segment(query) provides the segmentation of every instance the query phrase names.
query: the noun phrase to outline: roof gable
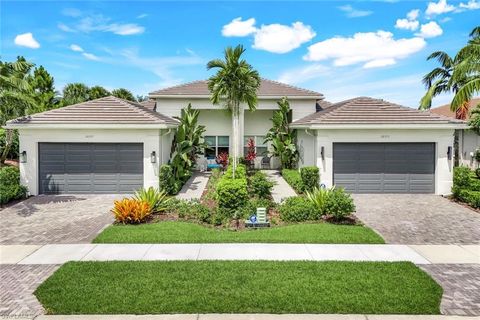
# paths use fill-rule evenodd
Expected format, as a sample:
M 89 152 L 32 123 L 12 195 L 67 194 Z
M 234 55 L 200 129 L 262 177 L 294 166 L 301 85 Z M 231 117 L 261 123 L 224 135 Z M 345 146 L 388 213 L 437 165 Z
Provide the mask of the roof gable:
M 314 91 L 296 87 L 283 83 L 262 78 L 258 92 L 258 97 L 281 97 L 286 96 L 291 97 L 302 96 L 302 97 L 323 98 L 322 94 Z M 196 96 L 209 96 L 210 92 L 208 88 L 208 80 L 200 80 L 158 90 L 149 93 L 149 97 L 176 96 L 189 96 L 187 97 Z
M 12 120 L 6 123 L 10 125 L 39 124 L 135 124 L 164 125 L 177 125 L 178 121 L 141 105 L 141 104 L 125 100 L 112 96 L 105 97 L 93 100 L 43 112 Z
M 327 108 L 298 120 L 293 123 L 293 125 L 305 126 L 312 125 L 347 125 L 370 124 L 431 124 L 454 123 L 463 123 L 463 121 L 451 119 L 428 112 L 418 110 L 392 103 L 381 99 L 376 99 L 368 97 L 359 97 L 332 104 Z

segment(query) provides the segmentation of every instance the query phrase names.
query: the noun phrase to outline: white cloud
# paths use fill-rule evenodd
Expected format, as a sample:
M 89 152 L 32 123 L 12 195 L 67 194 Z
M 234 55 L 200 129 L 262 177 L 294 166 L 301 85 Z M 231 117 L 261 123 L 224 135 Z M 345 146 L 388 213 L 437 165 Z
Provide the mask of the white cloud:
M 100 61 L 100 58 L 97 56 L 91 53 L 83 52 L 82 54 L 86 59 L 96 61 Z
M 15 37 L 14 42 L 17 46 L 21 46 L 36 49 L 40 48 L 40 45 L 38 41 L 34 38 L 32 32 L 27 32 L 29 33 L 20 34 Z
M 84 51 L 83 48 L 82 49 L 79 45 L 73 44 L 71 44 L 69 48 L 73 51 L 78 52 L 82 52 Z
M 139 19 L 142 19 L 148 16 L 148 14 L 144 13 L 139 15 L 135 18 Z
M 372 11 L 364 10 L 359 10 L 354 8 L 350 5 L 344 5 L 339 7 L 338 8 L 338 9 L 344 12 L 345 12 L 347 17 L 352 18 L 363 17 L 371 15 L 373 13 Z
M 62 23 L 58 23 L 58 25 L 57 25 L 60 30 L 67 32 L 75 32 L 77 31 L 73 29 Z
M 96 31 L 107 32 L 111 32 L 118 35 L 129 35 L 140 34 L 144 32 L 145 28 L 135 23 L 128 23 L 124 24 L 120 23 L 112 23 L 110 18 L 104 16 L 100 14 L 92 14 L 94 15 L 83 16 L 75 23 L 69 26 L 59 22 L 58 27 L 62 30 L 68 32 L 75 32 L 80 31 L 86 33 Z
M 145 28 L 136 24 L 117 24 L 116 23 L 105 26 L 104 31 L 110 31 L 116 34 L 121 35 L 129 35 L 140 34 L 144 32 Z
M 222 31 L 222 35 L 226 37 L 243 37 L 251 34 L 256 32 L 255 22 L 256 22 L 254 18 L 252 18 L 242 21 L 242 16 L 234 19 L 228 24 L 223 26 Z
M 73 17 L 78 17 L 82 15 L 82 13 L 79 9 L 73 8 L 66 8 L 62 10 L 62 14 L 66 16 Z
M 419 22 L 415 20 L 413 21 L 412 21 L 408 19 L 397 19 L 395 26 L 395 28 L 400 29 L 402 29 L 414 31 L 419 28 Z
M 316 34 L 311 27 L 300 22 L 295 22 L 290 26 L 278 24 L 263 25 L 255 32 L 253 48 L 267 51 L 275 53 L 286 53 L 297 48 L 304 43 L 310 41 Z
M 358 33 L 354 34 L 353 37 L 334 37 L 314 44 L 308 47 L 308 52 L 304 59 L 310 61 L 319 61 L 332 59 L 335 66 L 346 66 L 360 63 L 364 63 L 363 68 L 369 68 L 395 64 L 397 60 L 405 58 L 419 51 L 425 47 L 426 43 L 424 39 L 420 37 L 398 39 L 394 39 L 392 33 L 380 30 L 376 32 Z
M 279 82 L 290 84 L 300 84 L 319 77 L 324 76 L 329 74 L 331 70 L 330 68 L 320 64 L 313 64 L 303 67 L 290 69 L 282 72 L 278 78 Z
M 431 38 L 439 36 L 443 34 L 443 30 L 442 29 L 435 21 L 431 21 L 431 22 L 422 25 L 420 29 L 420 33 L 417 33 L 416 35 L 423 38 Z
M 420 16 L 419 15 L 420 10 L 418 9 L 414 9 L 407 13 L 407 19 L 412 21 L 414 20 L 418 20 L 416 19 Z
M 475 10 L 480 9 L 480 2 L 479 2 L 475 0 L 471 0 L 467 2 L 469 3 L 461 3 L 459 4 L 459 8 L 469 10 Z
M 455 6 L 447 4 L 447 0 L 439 0 L 437 3 L 433 2 L 429 2 L 427 6 L 427 8 L 425 12 L 427 16 L 430 16 L 437 15 L 450 12 L 455 10 Z

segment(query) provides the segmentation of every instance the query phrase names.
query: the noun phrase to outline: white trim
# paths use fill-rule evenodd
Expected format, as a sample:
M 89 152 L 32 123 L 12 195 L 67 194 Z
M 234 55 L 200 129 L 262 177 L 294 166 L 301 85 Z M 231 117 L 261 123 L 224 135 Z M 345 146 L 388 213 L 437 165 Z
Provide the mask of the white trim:
M 427 123 L 418 123 L 414 124 L 325 124 L 299 125 L 291 124 L 291 128 L 297 129 L 328 130 L 338 130 L 361 129 L 451 129 L 463 129 L 468 128 L 468 124 L 458 123 L 460 124 L 450 123 L 437 124 Z
M 302 99 L 322 99 L 325 97 L 322 95 L 304 95 L 306 96 L 295 95 L 291 96 L 287 95 L 280 95 L 276 96 L 270 95 L 258 95 L 257 98 L 260 99 L 274 99 L 276 100 L 281 99 L 286 96 L 289 100 Z M 211 97 L 210 95 L 198 94 L 200 95 L 184 94 L 172 94 L 168 95 L 158 94 L 151 94 L 147 97 L 152 98 L 167 98 L 165 99 L 174 98 L 180 98 L 178 99 L 187 98 L 206 98 L 210 99 Z
M 162 129 L 175 128 L 179 125 L 171 124 L 124 124 L 120 123 L 114 124 L 90 124 L 68 123 L 45 123 L 41 124 L 27 123 L 7 123 L 3 128 L 12 129 Z

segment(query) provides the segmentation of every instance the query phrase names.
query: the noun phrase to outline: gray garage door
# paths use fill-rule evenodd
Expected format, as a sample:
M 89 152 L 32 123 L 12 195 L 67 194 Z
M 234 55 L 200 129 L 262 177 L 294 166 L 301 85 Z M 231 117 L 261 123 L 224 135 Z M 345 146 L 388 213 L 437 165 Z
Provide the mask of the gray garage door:
M 334 184 L 344 187 L 348 191 L 354 193 L 435 193 L 435 145 L 431 143 L 333 143 L 333 160 Z
M 39 186 L 41 194 L 74 193 L 80 194 L 91 193 L 129 193 L 143 186 L 143 144 L 139 143 L 39 143 Z

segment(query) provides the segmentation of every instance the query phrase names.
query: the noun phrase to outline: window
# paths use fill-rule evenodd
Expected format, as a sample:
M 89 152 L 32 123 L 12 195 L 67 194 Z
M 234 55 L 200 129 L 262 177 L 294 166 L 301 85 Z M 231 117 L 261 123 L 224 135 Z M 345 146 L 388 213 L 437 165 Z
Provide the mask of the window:
M 268 154 L 268 149 L 267 144 L 264 143 L 265 136 L 245 136 L 244 139 L 244 154 L 245 156 L 248 152 L 248 148 L 247 147 L 248 141 L 250 138 L 254 140 L 255 144 L 255 150 L 257 157 L 262 157 Z
M 229 136 L 205 136 L 204 139 L 206 143 L 206 144 L 210 147 L 205 150 L 205 156 L 208 158 L 215 157 L 219 154 L 224 152 L 229 153 Z

